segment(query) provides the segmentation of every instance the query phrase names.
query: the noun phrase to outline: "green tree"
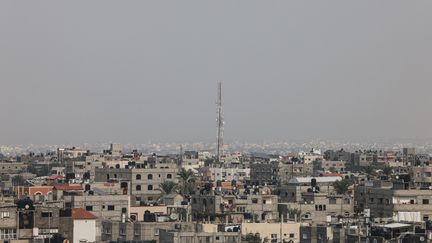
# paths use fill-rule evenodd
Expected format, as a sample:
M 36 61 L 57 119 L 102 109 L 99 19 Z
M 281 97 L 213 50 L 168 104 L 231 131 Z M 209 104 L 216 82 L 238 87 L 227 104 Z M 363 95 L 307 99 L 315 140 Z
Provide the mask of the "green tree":
M 390 176 L 393 172 L 391 167 L 389 166 L 385 166 L 384 168 L 383 166 L 382 173 L 385 175 Z
M 332 173 L 336 173 L 337 171 L 337 169 L 336 168 L 332 166 L 332 167 L 329 168 L 329 171 Z
M 20 175 L 15 175 L 12 179 L 12 185 L 15 186 L 21 186 L 25 185 L 26 180 Z
M 171 181 L 166 181 L 162 183 L 159 186 L 159 187 L 163 193 L 168 195 L 169 194 L 176 192 L 177 186 L 177 184 Z
M 335 190 L 337 194 L 344 195 L 347 193 L 348 189 L 351 184 L 351 181 L 347 179 L 342 179 L 344 180 L 335 181 L 333 184 L 334 190 Z
M 362 169 L 362 170 L 366 175 L 368 180 L 370 180 L 371 176 L 373 176 L 375 173 L 375 169 L 371 166 L 367 166 Z
M 287 214 L 288 214 L 288 218 L 292 220 L 296 220 L 296 221 L 300 219 L 301 213 L 302 212 L 298 209 L 293 208 L 289 208 Z
M 180 176 L 181 184 L 181 192 L 185 195 L 189 195 L 194 192 L 195 188 L 194 184 L 195 180 L 194 172 L 191 170 L 185 170 L 183 167 L 178 174 L 179 178 Z
M 248 234 L 244 237 L 243 236 L 243 241 L 245 241 L 249 243 L 260 243 L 262 242 L 261 239 L 260 235 L 258 234 L 259 233 L 255 234 L 250 233 Z

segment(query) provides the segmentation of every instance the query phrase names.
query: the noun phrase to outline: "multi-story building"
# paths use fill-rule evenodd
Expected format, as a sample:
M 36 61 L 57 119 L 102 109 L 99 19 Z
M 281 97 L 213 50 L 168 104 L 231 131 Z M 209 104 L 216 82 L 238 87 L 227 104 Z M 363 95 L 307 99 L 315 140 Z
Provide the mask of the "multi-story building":
M 281 223 L 241 223 L 241 231 L 243 236 L 250 234 L 254 234 L 252 235 L 258 234 L 263 239 L 267 239 L 271 242 L 287 242 L 298 243 L 300 240 L 300 229 L 301 223 L 291 222 Z
M 322 160 L 320 164 L 321 169 L 325 171 L 326 172 L 335 172 L 342 173 L 346 171 L 346 161 L 334 161 Z
M 263 185 L 267 184 L 271 185 L 275 185 L 277 184 L 277 180 L 279 173 L 279 162 L 277 161 L 269 161 L 267 162 L 255 162 L 250 164 L 250 181 L 252 184 L 259 185 Z
M 18 222 L 17 217 L 17 208 L 16 204 L 10 201 L 0 201 L 0 240 L 4 241 L 17 239 L 17 226 Z
M 300 177 L 311 176 L 313 173 L 313 163 L 306 163 L 290 162 L 288 163 L 279 163 L 278 174 L 277 180 L 279 184 L 280 185 L 284 185 L 288 183 L 288 181 L 295 177 Z
M 159 242 L 170 243 L 188 243 L 193 242 L 193 243 L 197 242 L 216 243 L 223 242 L 238 243 L 242 243 L 240 232 L 206 232 L 188 231 L 172 230 L 174 231 L 161 230 L 159 237 Z
M 195 220 L 209 220 L 216 222 L 231 222 L 235 223 L 248 222 L 277 222 L 279 218 L 277 205 L 278 199 L 278 195 L 272 195 L 269 188 L 265 187 L 260 190 L 256 189 L 250 192 L 243 191 L 238 194 L 233 193 L 222 195 L 218 195 L 212 192 L 193 195 L 191 204 L 192 208 L 192 215 Z
M 108 242 L 121 240 L 124 241 L 144 241 L 149 242 L 154 241 L 164 243 L 167 241 L 160 241 L 159 236 L 162 230 L 170 230 L 181 229 L 187 231 L 193 231 L 195 227 L 195 223 L 175 222 L 163 222 L 147 221 L 143 222 L 138 221 L 132 222 L 128 221 L 108 220 L 103 220 L 101 224 L 102 226 L 102 242 Z
M 0 162 L 0 174 L 18 174 L 26 171 L 28 166 L 26 163 L 20 162 Z
M 207 179 L 209 179 L 212 181 L 234 181 L 232 180 L 239 181 L 249 181 L 250 179 L 250 168 L 236 167 L 211 167 L 208 169 L 211 176 Z
M 304 178 L 295 178 L 290 181 L 289 184 L 280 188 L 280 199 L 279 210 L 288 217 L 287 213 L 291 210 L 297 210 L 297 212 L 301 212 L 300 219 L 304 222 L 308 222 L 312 224 L 316 224 L 328 222 L 329 219 L 336 221 L 338 217 L 349 217 L 354 215 L 354 202 L 353 198 L 350 194 L 350 190 L 343 194 L 339 194 L 334 190 L 333 185 L 334 182 L 343 179 L 340 177 L 306 177 Z
M 121 220 L 121 218 L 128 215 L 130 206 L 130 202 L 129 195 L 70 195 L 68 196 L 64 196 L 65 206 L 67 208 L 82 208 L 90 212 L 96 216 L 96 217 L 104 219 Z
M 164 193 L 159 188 L 160 184 L 166 181 L 172 181 L 178 184 L 178 180 L 177 176 L 178 170 L 176 165 L 171 163 L 157 163 L 155 166 L 142 168 L 139 164 L 136 164 L 137 167 L 127 168 L 96 168 L 96 172 L 95 181 L 97 182 L 116 181 L 120 183 L 121 188 L 123 188 L 125 194 L 130 194 L 132 198 L 131 199 L 132 205 L 139 205 L 155 201 L 157 199 Z
M 394 218 L 395 220 L 408 221 L 415 221 L 420 222 L 432 218 L 432 190 L 423 190 L 410 187 L 408 183 L 383 181 L 368 181 L 355 187 L 355 192 L 356 212 L 362 212 L 366 209 L 369 209 L 371 217 L 384 218 Z

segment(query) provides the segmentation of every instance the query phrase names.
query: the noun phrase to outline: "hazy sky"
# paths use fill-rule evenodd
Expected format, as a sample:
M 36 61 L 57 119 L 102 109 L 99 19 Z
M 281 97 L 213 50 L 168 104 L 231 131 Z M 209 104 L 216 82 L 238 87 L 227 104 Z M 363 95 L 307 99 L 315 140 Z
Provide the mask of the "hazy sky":
M 216 133 L 216 111 L 215 106 L 217 82 L 222 80 L 226 139 L 248 141 L 304 139 L 319 138 L 325 139 L 432 138 L 432 1 L 375 1 L 176 1 L 11 1 L 0 1 L 0 144 L 114 142 L 145 143 L 149 141 L 214 141 Z

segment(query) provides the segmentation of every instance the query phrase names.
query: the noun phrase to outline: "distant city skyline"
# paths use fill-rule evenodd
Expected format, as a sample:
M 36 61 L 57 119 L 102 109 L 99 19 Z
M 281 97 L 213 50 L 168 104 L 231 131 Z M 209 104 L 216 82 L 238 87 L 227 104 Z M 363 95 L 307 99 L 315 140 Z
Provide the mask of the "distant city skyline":
M 431 1 L 377 1 L 357 2 L 334 1 L 330 2 L 273 2 L 246 1 L 242 2 L 221 1 L 214 3 L 193 1 L 171 2 L 131 2 L 97 1 L 87 2 L 85 9 L 81 3 L 50 1 L 42 3 L 7 1 L 0 3 L 0 74 L 0 100 L 1 108 L 0 144 L 73 144 L 114 142 L 141 144 L 149 141 L 166 142 L 199 141 L 216 143 L 216 111 L 217 81 L 223 82 L 224 141 L 282 141 L 322 139 L 344 141 L 403 140 L 432 141 L 432 117 L 431 110 L 432 70 L 429 66 L 432 55 Z

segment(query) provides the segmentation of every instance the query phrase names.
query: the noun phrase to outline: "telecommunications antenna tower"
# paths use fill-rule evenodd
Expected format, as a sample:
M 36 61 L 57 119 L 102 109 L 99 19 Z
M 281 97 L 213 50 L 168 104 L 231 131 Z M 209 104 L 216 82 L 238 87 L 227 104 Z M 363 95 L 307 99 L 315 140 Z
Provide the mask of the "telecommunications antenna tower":
M 221 161 L 221 157 L 223 154 L 223 126 L 224 124 L 222 112 L 222 83 L 218 81 L 218 93 L 216 105 L 217 111 L 217 147 L 216 152 L 217 162 L 220 163 Z

